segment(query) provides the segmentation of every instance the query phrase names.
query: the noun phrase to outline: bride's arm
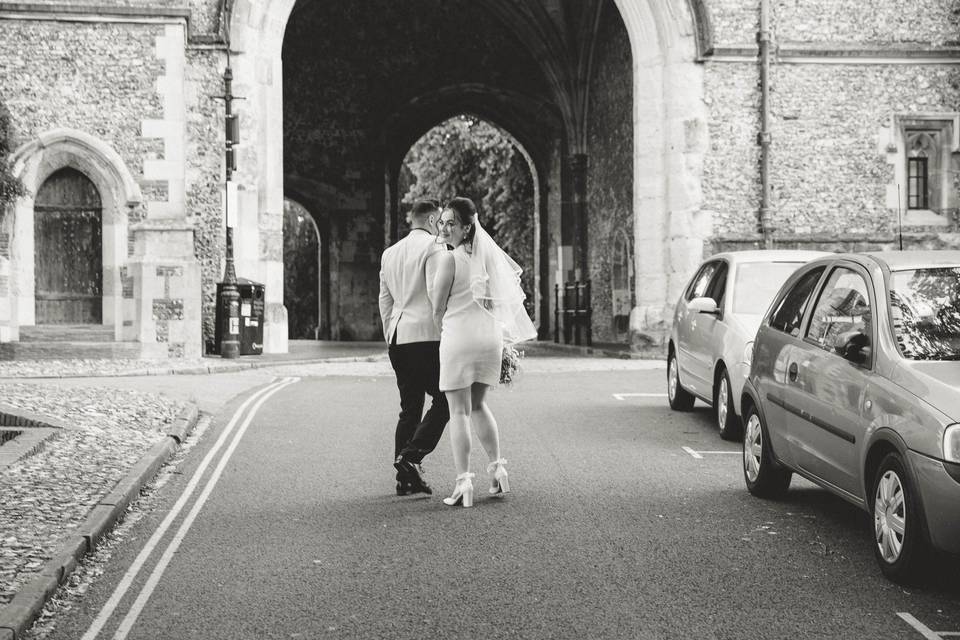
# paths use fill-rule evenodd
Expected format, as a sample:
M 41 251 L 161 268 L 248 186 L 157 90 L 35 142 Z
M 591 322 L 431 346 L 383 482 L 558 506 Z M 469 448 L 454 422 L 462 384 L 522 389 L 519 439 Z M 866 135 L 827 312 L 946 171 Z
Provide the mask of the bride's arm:
M 432 259 L 436 262 L 436 272 L 430 298 L 433 310 L 434 321 L 438 327 L 442 327 L 442 318 L 446 311 L 447 305 L 453 282 L 455 271 L 455 261 L 452 252 L 443 252 Z

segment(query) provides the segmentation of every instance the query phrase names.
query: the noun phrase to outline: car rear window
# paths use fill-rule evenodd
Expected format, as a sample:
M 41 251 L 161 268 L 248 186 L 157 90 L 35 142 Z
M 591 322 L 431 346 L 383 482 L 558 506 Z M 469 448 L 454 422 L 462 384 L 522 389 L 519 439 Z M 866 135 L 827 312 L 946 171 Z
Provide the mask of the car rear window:
M 800 262 L 752 262 L 740 264 L 737 268 L 733 292 L 733 312 L 743 314 L 761 314 L 765 312 L 774 297 L 788 277 L 804 263 Z
M 896 271 L 892 273 L 889 299 L 895 337 L 902 354 L 906 357 L 917 360 L 960 360 L 960 267 L 944 267 Z

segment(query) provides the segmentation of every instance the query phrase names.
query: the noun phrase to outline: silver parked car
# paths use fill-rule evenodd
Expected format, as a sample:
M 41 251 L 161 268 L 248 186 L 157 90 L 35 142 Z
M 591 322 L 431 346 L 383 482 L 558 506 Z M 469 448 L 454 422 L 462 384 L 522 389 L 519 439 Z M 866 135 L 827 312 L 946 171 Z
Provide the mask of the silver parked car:
M 760 327 L 753 348 L 751 369 L 741 400 L 745 423 L 743 466 L 747 489 L 756 496 L 775 497 L 786 492 L 793 472 L 797 473 L 871 513 L 874 524 L 874 551 L 882 571 L 895 581 L 914 577 L 932 548 L 960 554 L 960 251 L 919 251 L 837 255 L 806 264 L 785 283 Z
M 671 409 L 689 411 L 697 398 L 713 406 L 720 435 L 726 439 L 737 439 L 740 435 L 740 422 L 737 403 L 748 369 L 744 364 L 745 345 L 753 339 L 763 314 L 782 283 L 799 267 L 812 259 L 830 254 L 818 251 L 755 250 L 715 254 L 701 264 L 683 292 L 676 306 L 668 349 L 668 396 Z

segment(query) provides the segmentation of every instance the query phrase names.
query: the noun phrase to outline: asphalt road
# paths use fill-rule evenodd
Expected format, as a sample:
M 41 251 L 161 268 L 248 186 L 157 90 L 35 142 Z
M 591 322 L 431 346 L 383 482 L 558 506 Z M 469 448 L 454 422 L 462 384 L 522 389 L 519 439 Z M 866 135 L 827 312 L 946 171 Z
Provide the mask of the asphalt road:
M 669 411 L 664 397 L 613 394 L 664 392 L 664 370 L 648 370 L 528 373 L 516 390 L 493 393 L 490 404 L 498 418 L 513 492 L 503 499 L 480 495 L 473 509 L 445 507 L 439 499 L 452 490 L 454 474 L 447 436 L 425 464 L 434 497 L 395 497 L 390 463 L 398 393 L 391 378 L 380 376 L 306 377 L 275 392 L 252 419 L 165 567 L 126 636 L 131 639 L 348 638 L 355 639 L 644 638 L 924 638 L 897 613 L 908 613 L 923 627 L 939 632 L 960 632 L 960 584 L 954 564 L 947 563 L 920 586 L 906 589 L 884 580 L 874 562 L 867 514 L 801 480 L 783 502 L 753 499 L 744 488 L 736 445 L 719 440 L 705 407 L 685 415 Z M 49 637 L 62 640 L 82 638 L 183 491 L 225 430 L 242 397 L 227 405 L 161 491 L 153 508 L 135 523 L 79 606 L 64 614 Z M 236 422 L 191 496 L 96 638 L 112 638 L 193 505 L 243 424 Z M 475 440 L 474 469 L 478 488 L 486 488 L 485 458 Z

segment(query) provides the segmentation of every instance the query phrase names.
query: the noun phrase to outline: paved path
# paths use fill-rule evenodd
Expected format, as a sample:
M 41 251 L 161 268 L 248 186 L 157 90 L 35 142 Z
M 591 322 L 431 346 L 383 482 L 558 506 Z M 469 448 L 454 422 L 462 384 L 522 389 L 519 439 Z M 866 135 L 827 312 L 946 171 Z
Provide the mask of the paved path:
M 428 478 L 439 491 L 433 498 L 394 497 L 390 461 L 396 394 L 394 382 L 372 363 L 358 363 L 359 376 L 311 375 L 275 392 L 252 420 L 130 630 L 128 638 L 388 638 L 392 639 L 501 638 L 923 638 L 922 634 L 896 614 L 907 612 L 925 629 L 960 632 L 960 584 L 947 573 L 934 575 L 924 587 L 906 590 L 881 578 L 870 550 L 870 529 L 864 513 L 800 481 L 784 502 L 759 501 L 746 494 L 736 453 L 702 453 L 698 459 L 689 452 L 736 451 L 716 436 L 705 409 L 682 415 L 667 410 L 664 398 L 612 394 L 663 392 L 663 367 L 642 363 L 616 371 L 579 371 L 553 360 L 550 366 L 532 365 L 518 390 L 493 394 L 491 404 L 500 420 L 513 493 L 503 499 L 480 498 L 473 509 L 447 508 L 438 499 L 453 486 L 448 437 L 427 462 Z M 80 639 L 227 427 L 241 399 L 229 402 L 162 492 L 156 508 L 135 524 L 79 607 L 63 616 L 50 638 Z M 111 638 L 193 503 L 189 501 L 97 638 Z M 226 439 L 192 496 L 199 495 L 231 441 Z M 301 366 L 301 374 L 331 372 Z M 482 471 L 478 449 L 473 470 Z

